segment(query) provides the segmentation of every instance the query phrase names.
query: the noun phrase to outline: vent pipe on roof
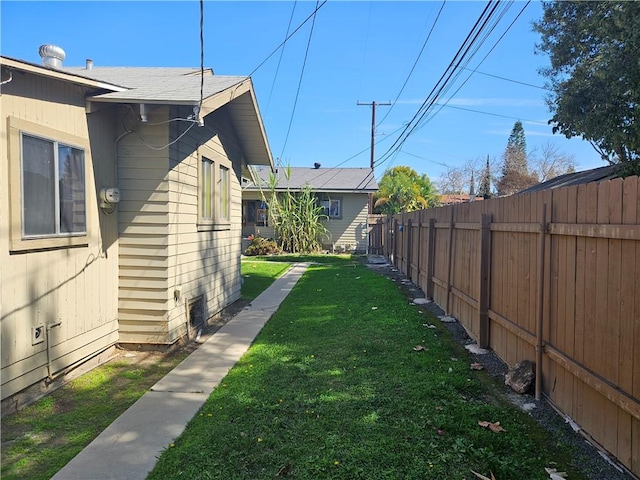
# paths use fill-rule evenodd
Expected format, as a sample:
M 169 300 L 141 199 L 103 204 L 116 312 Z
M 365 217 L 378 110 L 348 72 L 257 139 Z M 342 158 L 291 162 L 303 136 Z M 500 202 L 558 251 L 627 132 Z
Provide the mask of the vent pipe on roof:
M 321 164 L 317 162 L 314 163 L 314 168 L 317 169 L 319 169 L 321 166 Z
M 92 70 L 94 64 L 92 59 L 86 59 L 86 70 Z
M 63 60 L 66 58 L 66 54 L 62 48 L 54 45 L 46 44 L 39 47 L 39 53 L 42 59 L 43 65 L 55 68 L 61 68 Z

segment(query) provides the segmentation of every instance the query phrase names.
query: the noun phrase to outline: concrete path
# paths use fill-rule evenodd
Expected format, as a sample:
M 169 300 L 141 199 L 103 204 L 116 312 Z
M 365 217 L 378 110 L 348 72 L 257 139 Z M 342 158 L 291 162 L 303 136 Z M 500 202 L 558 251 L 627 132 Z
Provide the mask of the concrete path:
M 155 385 L 52 478 L 52 480 L 144 480 L 152 469 L 163 450 L 182 433 L 186 425 L 194 416 L 213 390 L 236 362 L 247 350 L 261 329 L 278 308 L 307 268 L 307 264 L 298 263 L 294 265 L 251 303 L 234 317 L 188 357 Z

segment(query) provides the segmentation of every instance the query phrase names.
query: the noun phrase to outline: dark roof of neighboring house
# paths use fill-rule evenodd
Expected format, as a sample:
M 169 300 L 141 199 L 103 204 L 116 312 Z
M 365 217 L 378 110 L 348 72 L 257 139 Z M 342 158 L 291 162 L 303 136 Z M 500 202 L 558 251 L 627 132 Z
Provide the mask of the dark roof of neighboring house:
M 586 183 L 601 181 L 616 178 L 616 164 L 578 172 L 570 173 L 559 176 L 545 182 L 540 183 L 517 193 L 520 194 L 533 193 L 535 192 L 558 188 L 562 187 L 578 185 Z
M 296 191 L 309 184 L 312 190 L 318 192 L 333 192 L 368 193 L 377 191 L 378 187 L 373 170 L 369 168 L 331 168 L 279 167 L 274 174 L 277 178 L 277 190 L 284 190 L 288 188 Z M 264 188 L 269 183 L 270 169 L 257 167 L 253 169 L 254 174 L 258 177 Z M 250 190 L 258 190 L 259 188 L 255 183 L 251 183 L 245 189 Z
M 481 201 L 485 199 L 481 196 L 474 196 L 473 200 L 469 194 L 441 194 L 438 199 L 440 203 L 446 205 L 452 204 L 465 203 L 471 201 Z

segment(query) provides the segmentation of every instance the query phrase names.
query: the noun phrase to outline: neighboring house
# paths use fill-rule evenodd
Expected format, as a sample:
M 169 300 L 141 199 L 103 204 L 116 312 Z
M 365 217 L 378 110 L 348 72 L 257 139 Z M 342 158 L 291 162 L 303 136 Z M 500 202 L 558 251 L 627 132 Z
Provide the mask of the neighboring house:
M 268 172 L 273 164 L 250 77 L 215 76 L 211 69 L 96 67 L 88 60 L 86 67 L 63 67 L 64 51 L 51 46 L 41 49 L 43 65 L 0 56 L 2 88 L 0 97 L 2 170 L 0 177 L 0 292 L 2 406 L 19 404 L 19 391 L 29 395 L 44 391 L 71 369 L 95 357 L 105 356 L 116 343 L 170 345 L 240 297 L 241 209 L 241 178 L 249 175 L 248 165 L 263 165 Z
M 316 163 L 314 168 L 282 167 L 276 170 L 277 186 L 276 190 L 283 192 L 289 190 L 296 193 L 308 184 L 314 193 L 327 218 L 325 224 L 331 237 L 321 240 L 325 249 L 335 251 L 366 252 L 368 239 L 368 224 L 369 196 L 377 191 L 377 185 L 372 168 L 322 168 Z M 261 190 L 268 191 L 270 170 L 266 168 L 253 168 L 253 176 L 244 183 L 242 208 L 243 222 L 243 238 L 252 235 L 259 235 L 271 238 L 274 234 L 273 228 L 268 223 L 268 206 L 262 197 Z M 291 172 L 288 179 L 286 171 Z
M 484 200 L 484 198 L 480 196 L 472 196 L 468 194 L 443 194 L 439 196 L 438 202 L 440 206 L 450 205 Z
M 597 182 L 616 178 L 618 165 L 609 165 L 588 170 L 564 174 L 541 183 L 536 184 L 516 193 L 523 194 L 569 186 L 579 185 L 584 183 Z

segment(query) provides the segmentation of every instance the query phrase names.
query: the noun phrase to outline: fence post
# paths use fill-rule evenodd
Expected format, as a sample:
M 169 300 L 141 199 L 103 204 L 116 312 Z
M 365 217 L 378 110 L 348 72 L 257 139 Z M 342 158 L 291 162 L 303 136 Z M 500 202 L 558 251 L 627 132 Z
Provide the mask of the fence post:
M 536 365 L 535 388 L 535 399 L 539 401 L 541 397 L 543 376 L 542 367 L 542 361 L 544 346 L 543 337 L 544 295 L 544 277 L 546 232 L 547 228 L 546 217 L 547 203 L 542 206 L 540 229 L 539 245 L 538 280 L 538 292 L 536 311 Z
M 433 280 L 435 265 L 435 248 L 436 230 L 435 228 L 436 218 L 429 218 L 428 235 L 428 245 L 427 268 L 426 297 L 434 301 L 434 285 Z
M 397 245 L 399 233 L 398 228 L 398 222 L 397 218 L 394 217 L 393 222 L 393 230 L 392 235 L 393 233 L 393 263 L 396 268 L 398 267 L 398 252 Z
M 451 210 L 449 230 L 449 247 L 448 270 L 447 276 L 446 309 L 445 314 L 450 315 L 450 299 L 452 276 L 453 258 L 454 248 L 453 250 L 454 230 L 454 214 L 455 210 L 454 206 L 450 206 Z
M 421 211 L 418 215 L 418 222 L 417 229 L 418 227 L 417 236 L 417 246 L 418 244 L 417 253 L 417 258 L 416 263 L 417 267 L 416 272 L 416 285 L 421 289 L 421 265 L 420 265 L 422 245 L 421 244 L 421 231 L 422 225 L 421 221 L 422 215 Z
M 412 274 L 411 276 L 412 270 L 411 264 L 412 258 L 412 248 L 413 244 L 412 239 L 413 234 L 412 229 L 412 219 L 408 217 L 407 221 L 406 236 L 407 234 L 405 260 L 407 265 L 406 272 L 408 279 L 412 281 Z
M 490 344 L 490 330 L 488 314 L 490 299 L 490 275 L 491 253 L 491 233 L 490 226 L 492 218 L 492 214 L 482 214 L 481 220 L 480 239 L 480 269 L 479 302 L 479 334 L 478 343 L 481 348 L 487 348 Z

